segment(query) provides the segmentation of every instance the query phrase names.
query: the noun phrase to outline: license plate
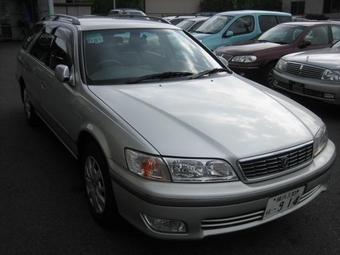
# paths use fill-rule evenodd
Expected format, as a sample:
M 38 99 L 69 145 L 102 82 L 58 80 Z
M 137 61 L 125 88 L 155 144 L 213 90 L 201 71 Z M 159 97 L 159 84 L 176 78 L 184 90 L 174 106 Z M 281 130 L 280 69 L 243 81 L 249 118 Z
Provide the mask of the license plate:
M 290 209 L 296 205 L 297 205 L 304 191 L 304 187 L 299 188 L 279 195 L 271 198 L 268 201 L 266 209 L 264 215 L 263 219 L 265 219 L 273 216 L 286 210 Z
M 299 93 L 303 93 L 304 91 L 304 84 L 298 83 L 294 83 L 293 81 L 292 86 L 292 90 Z

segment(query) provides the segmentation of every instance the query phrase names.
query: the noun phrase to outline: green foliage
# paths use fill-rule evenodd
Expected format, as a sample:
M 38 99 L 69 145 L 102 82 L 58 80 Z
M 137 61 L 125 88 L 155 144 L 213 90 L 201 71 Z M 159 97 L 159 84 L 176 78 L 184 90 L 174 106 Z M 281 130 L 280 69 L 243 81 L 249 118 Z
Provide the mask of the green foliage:
M 99 15 L 107 15 L 110 10 L 113 9 L 114 4 L 114 0 L 86 0 L 89 2 L 93 2 L 92 9 L 92 14 Z M 141 10 L 145 10 L 143 5 L 144 1 L 142 0 L 115 0 L 115 4 L 116 8 L 132 8 Z
M 202 13 L 203 12 L 217 12 L 233 10 L 275 10 L 280 11 L 282 7 L 282 0 L 201 0 L 200 4 Z

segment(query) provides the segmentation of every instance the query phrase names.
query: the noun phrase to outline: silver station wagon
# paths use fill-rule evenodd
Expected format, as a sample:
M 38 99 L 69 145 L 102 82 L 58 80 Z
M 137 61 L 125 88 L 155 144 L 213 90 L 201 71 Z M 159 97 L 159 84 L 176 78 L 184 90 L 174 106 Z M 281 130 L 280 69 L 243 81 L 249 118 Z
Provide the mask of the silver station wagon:
M 34 126 L 41 119 L 48 125 L 79 162 L 90 210 L 95 220 L 103 226 L 121 227 L 122 217 L 148 235 L 159 238 L 185 240 L 194 239 L 246 229 L 277 219 L 305 205 L 326 190 L 336 152 L 333 142 L 328 139 L 326 127 L 320 118 L 299 104 L 268 88 L 234 74 L 223 62 L 191 35 L 175 26 L 154 21 L 103 17 L 78 18 L 64 15 L 54 15 L 44 19 L 33 27 L 33 33 L 23 44 L 18 54 L 17 76 L 28 123 Z M 295 217 L 304 217 L 296 213 Z

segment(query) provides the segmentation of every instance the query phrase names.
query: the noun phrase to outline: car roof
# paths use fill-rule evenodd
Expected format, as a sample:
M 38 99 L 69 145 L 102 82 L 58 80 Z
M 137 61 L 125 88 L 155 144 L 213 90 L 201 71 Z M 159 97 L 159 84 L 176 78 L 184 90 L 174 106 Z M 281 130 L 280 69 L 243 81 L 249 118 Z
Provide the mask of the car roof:
M 291 14 L 290 13 L 274 11 L 270 11 L 256 10 L 241 10 L 237 11 L 227 11 L 218 13 L 215 15 L 229 15 L 233 16 L 245 14 L 277 14 L 291 16 Z
M 185 20 L 196 21 L 205 20 L 211 17 L 209 16 L 200 16 L 202 17 L 190 18 L 189 18 Z
M 137 9 L 129 8 L 117 8 L 119 9 L 114 9 L 110 10 L 109 14 L 110 13 L 117 12 L 120 14 L 127 12 L 138 13 L 144 16 L 146 16 L 146 14 L 142 11 Z
M 180 29 L 169 24 L 151 20 L 146 20 L 126 18 L 113 16 L 114 17 L 108 16 L 99 16 L 91 15 L 75 17 L 76 16 L 63 15 L 55 14 L 42 19 L 42 22 L 52 23 L 55 22 L 59 22 L 63 23 L 72 24 L 76 26 L 78 30 L 85 31 L 93 30 L 110 29 L 138 28 L 160 28 Z
M 280 24 L 278 25 L 286 25 L 284 24 L 292 25 L 296 25 L 309 26 L 313 26 L 323 24 L 321 25 L 328 24 L 335 24 L 340 25 L 340 22 L 335 21 L 331 21 L 327 20 L 325 21 L 298 21 L 288 22 Z

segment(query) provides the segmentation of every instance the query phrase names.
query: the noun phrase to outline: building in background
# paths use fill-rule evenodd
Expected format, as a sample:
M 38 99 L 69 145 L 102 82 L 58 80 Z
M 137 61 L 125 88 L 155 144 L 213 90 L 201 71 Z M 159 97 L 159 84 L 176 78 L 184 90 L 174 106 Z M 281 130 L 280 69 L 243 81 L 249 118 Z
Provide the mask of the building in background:
M 292 15 L 301 15 L 312 14 L 319 15 L 323 14 L 324 16 L 337 19 L 340 19 L 340 0 L 283 0 L 282 7 L 282 11 L 292 13 Z
M 25 36 L 26 32 L 33 24 L 44 16 L 50 13 L 52 8 L 53 13 L 66 14 L 78 16 L 91 14 L 91 5 L 82 0 L 0 0 L 0 41 L 7 40 L 22 40 Z M 295 15 L 317 14 L 340 20 L 340 0 L 282 0 L 282 11 L 291 13 Z M 151 16 L 158 16 L 194 14 L 200 12 L 200 0 L 144 0 L 144 12 Z
M 32 25 L 43 17 L 51 13 L 68 14 L 78 16 L 91 14 L 91 4 L 85 3 L 81 0 L 0 0 L 0 41 L 9 40 L 22 40 L 25 36 L 28 30 Z
M 200 12 L 200 0 L 144 0 L 144 10 L 147 15 L 152 16 L 159 16 L 159 17 L 171 15 L 177 15 L 192 14 Z

